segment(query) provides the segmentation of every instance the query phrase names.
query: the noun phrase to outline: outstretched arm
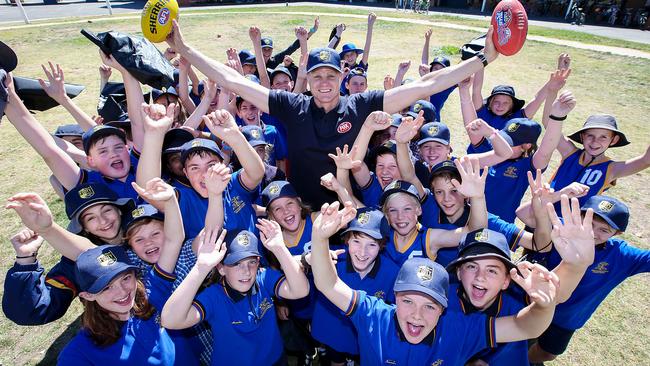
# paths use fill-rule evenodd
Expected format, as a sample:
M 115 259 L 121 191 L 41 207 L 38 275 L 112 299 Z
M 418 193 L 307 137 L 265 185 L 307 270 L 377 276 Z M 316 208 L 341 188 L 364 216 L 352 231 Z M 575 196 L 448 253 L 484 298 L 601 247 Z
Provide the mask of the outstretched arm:
M 423 46 L 421 58 L 421 64 L 426 65 L 430 64 L 429 63 L 429 54 L 430 40 L 432 33 L 432 29 L 430 28 L 425 32 L 424 36 L 425 40 Z
M 354 147 L 356 147 L 352 156 L 352 161 L 361 161 L 362 163 L 359 167 L 352 170 L 353 176 L 359 186 L 364 187 L 370 183 L 370 171 L 367 165 L 363 162 L 371 139 L 374 132 L 388 128 L 393 118 L 387 113 L 379 111 L 375 111 L 368 115 L 354 143 Z
M 368 62 L 371 45 L 372 39 L 373 28 L 377 17 L 376 14 L 371 12 L 368 16 L 368 22 L 366 38 L 364 47 L 364 51 L 361 62 L 365 65 L 368 65 Z
M 415 168 L 410 156 L 410 149 L 409 145 L 412 139 L 418 134 L 424 120 L 423 116 L 423 112 L 419 112 L 418 118 L 414 119 L 411 117 L 402 118 L 402 121 L 395 134 L 397 154 L 397 162 L 399 171 L 402 179 L 414 185 L 418 191 L 420 199 L 424 198 L 426 193 L 425 189 L 415 172 Z
M 266 65 L 262 51 L 261 42 L 261 30 L 257 27 L 249 27 L 249 36 L 253 44 L 254 52 L 255 53 L 256 65 L 262 87 L 270 88 L 270 80 L 269 75 L 267 71 Z
M 611 180 L 631 175 L 641 171 L 650 167 L 650 144 L 646 149 L 645 153 L 641 155 L 623 162 L 614 162 L 612 165 L 612 171 Z
M 208 169 L 205 180 L 206 187 L 208 191 L 208 208 L 205 220 L 205 228 L 209 231 L 219 231 L 223 227 L 224 219 L 223 194 L 230 182 L 231 176 L 229 167 L 222 163 L 218 163 Z
M 491 127 L 491 126 L 481 119 L 476 119 L 467 125 L 466 128 L 468 135 L 472 141 L 478 140 L 479 142 L 486 139 L 489 140 L 492 146 L 492 150 L 482 153 L 467 154 L 471 157 L 475 157 L 479 159 L 479 165 L 483 167 L 487 167 L 495 165 L 510 158 L 512 155 L 512 149 L 508 142 L 506 142 L 502 135 L 498 133 L 499 131 Z

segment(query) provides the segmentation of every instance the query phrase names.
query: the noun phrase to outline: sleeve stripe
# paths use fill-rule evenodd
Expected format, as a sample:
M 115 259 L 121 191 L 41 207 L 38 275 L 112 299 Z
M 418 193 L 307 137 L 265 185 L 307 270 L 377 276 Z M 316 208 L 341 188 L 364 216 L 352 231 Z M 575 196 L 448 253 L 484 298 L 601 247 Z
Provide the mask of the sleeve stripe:
M 525 231 L 524 229 L 519 229 L 519 230 L 516 236 L 512 242 L 510 248 L 511 251 L 515 251 Z
M 168 281 L 173 283 L 176 279 L 176 275 L 172 273 L 167 272 L 161 268 L 160 268 L 158 264 L 157 263 L 153 265 L 154 273 L 163 279 Z
M 283 276 L 279 278 L 274 287 L 274 292 L 276 296 L 276 297 L 281 298 L 283 297 L 279 294 L 282 284 L 286 281 L 286 278 L 287 277 Z
M 68 290 L 72 291 L 75 297 L 77 293 L 76 288 L 73 283 L 66 278 L 61 276 L 58 276 L 54 278 L 47 278 L 45 282 L 53 287 L 64 290 Z
M 486 336 L 487 346 L 490 348 L 494 348 L 497 346 L 496 339 L 495 329 L 496 319 L 495 317 L 488 317 L 486 320 L 486 332 L 487 332 Z
M 198 300 L 195 300 L 192 302 L 192 306 L 199 312 L 200 318 L 199 323 L 205 319 L 205 310 L 203 306 Z
M 248 187 L 243 183 L 242 178 L 241 169 L 240 172 L 237 176 L 237 179 L 239 184 L 242 188 L 248 192 L 255 192 L 257 188 L 257 186 L 252 188 L 252 189 Z M 246 168 L 241 168 L 244 169 Z
M 349 317 L 350 316 L 353 314 L 356 309 L 358 305 L 358 291 L 353 291 L 353 294 L 349 304 L 348 308 L 345 312 L 345 315 Z

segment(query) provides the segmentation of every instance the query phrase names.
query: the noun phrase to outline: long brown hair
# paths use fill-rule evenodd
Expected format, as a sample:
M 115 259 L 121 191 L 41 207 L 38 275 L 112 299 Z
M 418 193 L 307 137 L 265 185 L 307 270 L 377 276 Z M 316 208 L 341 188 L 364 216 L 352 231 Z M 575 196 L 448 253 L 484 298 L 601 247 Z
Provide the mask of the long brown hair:
M 94 344 L 100 347 L 105 347 L 115 343 L 121 336 L 121 322 L 111 317 L 109 312 L 104 309 L 95 301 L 90 301 L 80 298 L 81 301 L 84 306 L 84 311 L 82 315 L 82 326 L 88 333 Z M 135 302 L 131 312 L 133 316 L 146 320 L 150 318 L 155 313 L 156 309 L 149 303 L 147 299 L 144 285 L 140 279 L 136 279 L 136 289 Z

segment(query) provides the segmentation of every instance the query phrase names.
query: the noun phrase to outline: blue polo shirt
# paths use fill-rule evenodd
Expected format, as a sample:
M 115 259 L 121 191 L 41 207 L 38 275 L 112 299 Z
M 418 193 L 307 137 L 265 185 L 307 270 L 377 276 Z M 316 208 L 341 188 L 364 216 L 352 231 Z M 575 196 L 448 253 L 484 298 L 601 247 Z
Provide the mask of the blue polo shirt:
M 435 115 L 436 121 L 440 121 L 440 114 L 443 107 L 450 94 L 456 89 L 457 85 L 454 85 L 442 91 L 437 93 L 430 96 L 429 100 L 435 108 Z
M 492 305 L 483 311 L 476 308 L 466 298 L 462 284 L 455 284 L 451 284 L 448 293 L 448 306 L 447 311 L 458 312 L 466 315 L 475 314 L 484 314 L 490 317 L 498 318 L 499 317 L 516 315 L 519 311 L 527 306 L 529 302 L 527 297 L 521 288 L 515 285 L 511 285 L 507 290 L 499 292 L 496 299 Z M 498 343 L 496 347 L 484 350 L 473 356 L 471 360 L 480 359 L 491 365 L 528 365 L 528 343 L 525 339 L 521 341 L 506 343 Z
M 241 170 L 236 171 L 238 172 L 233 173 L 230 181 L 226 189 L 223 194 L 224 214 L 224 228 L 228 230 L 247 230 L 257 234 L 256 224 L 256 216 L 252 204 L 255 200 L 259 189 L 256 186 L 252 191 L 245 187 L 241 180 Z M 204 226 L 208 207 L 208 199 L 200 196 L 192 187 L 179 182 L 176 188 L 180 209 L 183 219 L 183 223 L 186 239 L 191 239 L 197 236 Z
M 383 190 L 375 173 L 370 171 L 370 179 L 368 183 L 364 186 L 360 188 L 361 200 L 366 207 L 378 207 Z
M 374 296 L 369 296 L 363 291 L 354 291 L 347 313 L 358 332 L 361 365 L 463 365 L 471 356 L 484 349 L 495 346 L 495 319 L 481 314 L 464 315 L 456 312 L 446 312 L 441 315 L 435 328 L 421 343 L 415 345 L 407 342 L 397 322 L 395 305 L 389 305 Z
M 319 291 L 315 304 L 311 327 L 313 337 L 317 340 L 339 352 L 355 355 L 359 353 L 357 333 L 349 319 Z M 394 296 L 393 287 L 399 268 L 391 260 L 380 253 L 377 257 L 373 267 L 363 279 L 354 269 L 348 254 L 339 258 L 336 267 L 339 278 L 352 289 L 361 290 L 389 303 L 394 303 Z
M 80 171 L 80 176 L 77 185 L 88 183 L 103 183 L 120 198 L 132 198 L 137 202 L 141 201 L 137 193 L 132 187 L 131 183 L 136 181 L 136 173 L 139 155 L 135 150 L 130 150 L 130 160 L 131 166 L 128 174 L 125 180 L 123 181 L 104 176 L 98 171 L 82 169 Z
M 94 344 L 88 332 L 82 329 L 63 350 L 59 356 L 58 365 L 170 365 L 199 365 L 198 360 L 195 354 L 191 351 L 184 338 L 180 337 L 171 338 L 167 331 L 159 325 L 159 315 L 155 314 L 146 320 L 132 316 L 124 322 L 120 330 L 121 337 L 114 343 L 105 347 L 99 347 Z M 150 277 L 150 286 L 147 290 L 148 301 L 157 309 L 161 310 L 172 292 L 172 284 L 176 276 L 166 273 L 154 265 Z
M 640 273 L 650 272 L 650 250 L 644 250 L 632 246 L 622 239 L 610 238 L 606 243 L 596 246 L 594 263 L 590 265 L 570 298 L 564 303 L 557 305 L 552 323 L 564 329 L 575 330 L 582 327 L 605 299 L 611 291 L 627 278 Z M 561 261 L 561 257 L 554 248 L 548 254 L 547 268 L 555 268 Z
M 277 164 L 277 160 L 286 159 L 286 147 L 281 145 L 287 141 L 281 138 L 276 126 L 263 124 L 262 127 L 264 139 L 271 149 L 267 160 L 268 163 L 274 166 Z M 236 123 L 240 126 L 246 126 L 245 122 L 240 118 L 236 116 Z
M 279 297 L 278 291 L 285 278 L 280 272 L 270 269 L 260 269 L 256 277 L 256 281 L 252 288 L 245 294 L 240 293 L 230 287 L 224 280 L 207 288 L 195 298 L 193 305 L 201 315 L 201 320 L 206 320 L 214 331 L 212 365 L 271 365 L 281 360 L 283 356 L 283 344 L 276 319 L 273 296 Z
M 295 188 L 299 196 L 313 207 L 319 207 L 324 203 L 336 200 L 336 196 L 319 185 L 320 177 L 327 173 L 336 173 L 336 168 L 334 163 L 327 154 L 335 152 L 336 147 L 341 147 L 345 144 L 352 146 L 366 118 L 371 112 L 383 109 L 383 91 L 372 91 L 341 97 L 338 106 L 327 112 L 317 106 L 312 96 L 276 90 L 271 90 L 268 99 L 270 114 L 284 123 L 287 133 L 288 158 L 291 168 L 289 176 L 289 180 Z
M 285 159 L 287 156 L 287 132 L 282 122 L 281 122 L 276 118 L 269 115 L 263 112 L 261 119 L 267 126 L 272 126 L 276 128 L 277 132 L 277 138 L 279 142 L 274 148 L 274 152 L 276 155 L 276 159 Z
M 400 250 L 397 246 L 397 234 L 391 226 L 389 237 L 385 247 L 384 252 L 388 258 L 390 258 L 399 268 L 408 259 L 414 257 L 424 257 L 426 254 L 426 245 L 430 236 L 431 231 L 419 224 L 418 225 L 416 230 L 409 239 L 406 246 Z
M 299 256 L 306 252 L 311 251 L 311 242 L 312 224 L 311 215 L 308 214 L 300 225 L 298 239 L 294 242 L 284 242 L 292 256 Z M 310 284 L 310 294 L 304 298 L 285 301 L 290 310 L 290 316 L 301 319 L 309 319 L 312 317 L 314 304 L 315 293 L 311 289 L 314 288 L 312 280 Z
M 525 112 L 523 108 L 506 115 L 502 116 L 498 116 L 491 112 L 485 103 L 477 112 L 477 117 L 485 121 L 492 127 L 499 130 L 503 129 L 511 119 L 518 118 L 526 118 Z

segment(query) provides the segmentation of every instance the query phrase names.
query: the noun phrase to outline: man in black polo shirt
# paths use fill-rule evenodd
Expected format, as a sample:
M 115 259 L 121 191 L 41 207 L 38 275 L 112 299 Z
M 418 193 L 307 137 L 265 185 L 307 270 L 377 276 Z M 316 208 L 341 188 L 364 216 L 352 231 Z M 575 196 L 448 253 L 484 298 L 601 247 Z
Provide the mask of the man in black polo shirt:
M 287 141 L 290 170 L 289 178 L 302 199 L 317 209 L 322 203 L 333 201 L 326 190 L 320 187 L 320 177 L 327 172 L 335 172 L 335 164 L 326 156 L 345 144 L 352 145 L 366 117 L 373 111 L 382 110 L 388 113 L 396 113 L 420 99 L 425 99 L 434 94 L 458 83 L 481 69 L 498 56 L 492 41 L 492 28 L 488 33 L 484 52 L 459 64 L 428 74 L 410 83 L 385 91 L 370 91 L 349 96 L 340 96 L 339 89 L 342 79 L 339 54 L 332 49 L 322 48 L 311 50 L 309 54 L 307 80 L 312 96 L 267 89 L 250 81 L 229 67 L 208 57 L 186 44 L 177 23 L 174 19 L 172 32 L 166 40 L 170 46 L 210 79 L 238 94 L 255 105 L 264 112 L 268 113 L 282 121 L 287 128 L 288 137 Z

